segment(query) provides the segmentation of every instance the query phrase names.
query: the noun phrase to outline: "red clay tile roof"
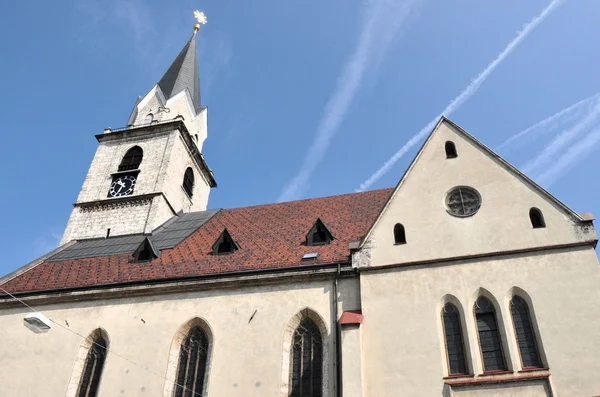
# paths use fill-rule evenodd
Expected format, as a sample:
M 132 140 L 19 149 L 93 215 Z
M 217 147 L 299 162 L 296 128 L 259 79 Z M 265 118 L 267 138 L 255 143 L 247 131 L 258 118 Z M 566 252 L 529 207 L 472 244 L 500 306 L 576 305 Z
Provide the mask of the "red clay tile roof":
M 362 324 L 364 316 L 362 315 L 362 311 L 360 310 L 353 310 L 349 311 L 344 311 L 341 317 L 340 316 L 339 324 L 342 325 L 351 325 Z
M 270 269 L 331 263 L 349 260 L 349 243 L 360 239 L 365 235 L 394 189 L 389 188 L 367 192 L 233 209 L 221 210 L 202 226 L 175 248 L 162 250 L 161 257 L 148 263 L 132 263 L 131 253 L 42 263 L 6 282 L 1 286 L 12 293 L 42 291 L 63 288 L 75 288 L 126 282 L 140 282 L 182 277 L 210 275 L 248 270 Z M 335 238 L 328 246 L 305 246 L 305 236 L 318 217 L 325 223 Z M 211 246 L 226 227 L 233 238 L 241 248 L 230 255 L 216 256 L 211 254 Z M 302 262 L 302 255 L 318 251 L 318 259 Z

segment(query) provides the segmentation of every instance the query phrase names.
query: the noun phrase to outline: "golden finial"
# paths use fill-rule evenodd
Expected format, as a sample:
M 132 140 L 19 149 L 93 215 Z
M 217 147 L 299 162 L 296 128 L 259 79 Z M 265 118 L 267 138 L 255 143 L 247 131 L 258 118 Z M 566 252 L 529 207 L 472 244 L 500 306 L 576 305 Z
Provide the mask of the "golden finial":
M 195 19 L 199 22 L 194 26 L 194 34 L 196 34 L 200 28 L 201 26 L 201 24 L 205 24 L 207 23 L 207 19 L 205 14 L 202 12 L 198 10 L 194 11 L 194 13 Z

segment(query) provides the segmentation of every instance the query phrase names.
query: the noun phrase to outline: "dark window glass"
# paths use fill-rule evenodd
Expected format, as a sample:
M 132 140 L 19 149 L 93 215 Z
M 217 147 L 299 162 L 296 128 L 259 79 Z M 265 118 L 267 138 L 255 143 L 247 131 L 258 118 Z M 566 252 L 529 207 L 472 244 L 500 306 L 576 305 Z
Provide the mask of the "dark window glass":
M 138 169 L 142 161 L 143 157 L 143 150 L 139 146 L 135 146 L 127 151 L 127 152 L 123 158 L 118 170 L 119 171 L 131 170 Z
M 99 334 L 93 338 L 93 343 L 88 352 L 85 362 L 81 380 L 77 394 L 77 397 L 96 397 L 107 351 L 107 343 Z
M 501 339 L 497 323 L 495 309 L 491 302 L 486 297 L 480 297 L 476 303 L 475 312 L 479 337 L 480 347 L 485 371 L 507 370 L 503 355 Z
M 191 168 L 187 168 L 184 175 L 183 186 L 184 189 L 190 198 L 193 196 L 194 178 L 194 174 Z
M 208 345 L 208 339 L 206 334 L 200 326 L 195 326 L 188 334 L 181 347 L 177 376 L 177 383 L 175 386 L 175 397 L 191 397 L 199 395 L 203 395 L 204 384 L 207 367 Z
M 447 355 L 450 375 L 467 373 L 462 330 L 460 319 L 460 315 L 456 307 L 452 303 L 448 303 L 444 306 L 442 315 L 444 330 Z
M 527 303 L 520 296 L 514 296 L 510 303 L 511 314 L 513 319 L 515 331 L 520 353 L 523 367 L 526 368 L 537 368 L 541 367 L 541 361 L 538 352 L 536 340 Z
M 404 226 L 399 223 L 394 226 L 394 238 L 395 244 L 406 244 L 406 238 Z
M 447 141 L 445 144 L 445 150 L 447 158 L 455 158 L 457 157 L 457 153 L 455 145 L 452 141 Z
M 322 374 L 323 370 L 323 355 L 322 336 L 316 324 L 310 318 L 305 318 L 294 332 L 292 349 L 290 383 L 291 389 L 289 395 L 291 397 L 321 397 L 323 384 Z
M 529 215 L 531 223 L 533 228 L 543 228 L 546 226 L 545 223 L 543 216 L 540 210 L 536 208 L 531 208 L 529 212 Z
M 329 244 L 333 238 L 333 237 L 327 228 L 319 218 L 315 223 L 308 233 L 306 239 L 306 244 L 310 246 L 318 245 L 322 245 Z
M 317 225 L 316 229 L 312 236 L 312 243 L 315 245 L 320 244 L 324 244 L 328 242 L 327 232 L 326 231 L 321 225 Z

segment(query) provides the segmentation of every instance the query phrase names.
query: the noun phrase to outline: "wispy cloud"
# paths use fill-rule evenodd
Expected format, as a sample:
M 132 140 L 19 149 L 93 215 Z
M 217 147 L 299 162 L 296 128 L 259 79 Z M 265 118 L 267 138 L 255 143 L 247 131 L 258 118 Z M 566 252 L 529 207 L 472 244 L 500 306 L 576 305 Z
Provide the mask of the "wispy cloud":
M 555 181 L 573 164 L 578 160 L 581 160 L 586 153 L 597 143 L 597 130 L 589 131 L 600 122 L 600 97 L 596 97 L 592 105 L 588 108 L 586 113 L 571 126 L 559 134 L 536 156 L 525 164 L 522 168 L 525 173 L 532 174 L 534 179 L 547 185 L 551 184 Z
M 540 168 L 545 166 L 550 162 L 555 160 L 557 155 L 560 155 L 563 150 L 575 139 L 583 133 L 584 133 L 594 126 L 600 114 L 600 98 L 595 101 L 594 105 L 588 113 L 587 113 L 571 127 L 557 135 L 536 157 L 528 161 L 521 169 L 526 173 L 537 172 Z
M 300 169 L 296 176 L 287 183 L 279 196 L 278 201 L 286 201 L 298 198 L 306 190 L 310 177 L 319 163 L 323 158 L 332 138 L 337 132 L 343 120 L 354 97 L 362 84 L 366 71 L 377 67 L 378 63 L 382 60 L 393 39 L 397 37 L 418 0 L 410 0 L 402 2 L 395 0 L 368 0 L 363 25 L 356 47 L 338 79 L 336 88 L 325 107 L 324 114 L 318 125 L 315 139 L 308 150 Z
M 571 146 L 555 161 L 553 161 L 551 166 L 535 178 L 537 182 L 545 186 L 549 186 L 561 177 L 573 166 L 577 163 L 583 161 L 595 148 L 598 143 L 600 143 L 600 128 L 596 128 L 586 135 L 580 140 Z
M 400 158 L 406 154 L 409 150 L 426 136 L 434 127 L 438 119 L 442 116 L 448 116 L 458 109 L 465 102 L 476 93 L 481 85 L 504 59 L 547 17 L 566 0 L 553 0 L 541 13 L 524 26 L 522 30 L 518 32 L 516 36 L 494 60 L 453 100 L 450 103 L 441 113 L 432 120 L 415 135 L 389 159 L 385 162 L 383 166 L 373 174 L 364 182 L 360 186 L 356 191 L 363 191 L 367 189 L 389 171 Z
M 600 97 L 600 93 L 598 93 L 561 110 L 553 115 L 541 121 L 510 137 L 497 147 L 496 150 L 502 149 L 507 146 L 512 145 L 528 136 L 540 136 L 551 132 L 580 117 L 583 113 L 587 111 L 594 102 L 594 100 Z

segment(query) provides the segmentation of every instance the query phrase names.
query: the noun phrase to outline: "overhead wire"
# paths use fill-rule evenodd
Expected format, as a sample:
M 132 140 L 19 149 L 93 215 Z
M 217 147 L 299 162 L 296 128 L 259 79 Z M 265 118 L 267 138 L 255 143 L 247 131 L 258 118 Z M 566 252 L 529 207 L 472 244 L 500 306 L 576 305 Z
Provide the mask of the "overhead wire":
M 91 343 L 103 349 L 105 349 L 108 354 L 112 354 L 144 370 L 149 373 L 158 377 L 165 381 L 170 382 L 172 381 L 152 370 L 118 353 L 112 349 L 110 349 L 96 342 L 92 338 Z M 33 312 L 42 313 L 42 311 L 36 309 L 0 286 L 0 290 L 12 298 L 26 307 Z M 67 327 L 47 316 L 45 317 L 54 324 L 80 337 L 85 341 L 89 338 Z M 183 389 L 192 393 L 197 396 L 204 397 L 204 395 L 189 389 L 185 386 L 173 381 L 174 385 L 183 388 Z

